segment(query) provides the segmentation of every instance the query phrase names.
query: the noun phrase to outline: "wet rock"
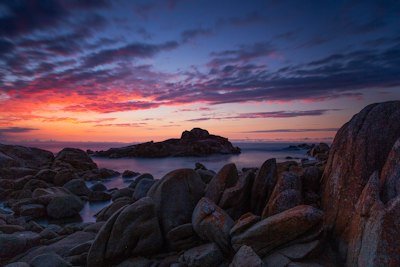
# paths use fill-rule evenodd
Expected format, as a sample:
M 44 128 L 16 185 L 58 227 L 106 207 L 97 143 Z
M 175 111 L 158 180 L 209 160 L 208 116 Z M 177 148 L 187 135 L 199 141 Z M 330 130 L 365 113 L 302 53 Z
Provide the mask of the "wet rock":
M 232 245 L 237 250 L 243 245 L 250 246 L 258 255 L 263 256 L 274 249 L 284 244 L 295 240 L 303 235 L 308 234 L 312 231 L 320 231 L 323 216 L 323 212 L 310 206 L 302 205 L 285 211 L 267 218 L 253 225 L 242 233 L 232 233 Z
M 98 234 L 88 254 L 88 266 L 103 266 L 110 262 L 126 258 L 137 255 L 147 255 L 156 252 L 161 248 L 163 241 L 157 217 L 154 203 L 151 198 L 146 197 L 141 199 L 134 203 L 120 210 L 111 217 L 102 228 Z
M 218 246 L 214 243 L 208 243 L 185 251 L 179 259 L 179 261 L 192 267 L 208 267 L 219 266 L 219 264 L 223 262 L 224 258 Z
M 256 215 L 261 215 L 261 214 L 271 195 L 277 180 L 277 167 L 275 159 L 269 159 L 263 163 L 255 178 L 252 188 L 251 195 L 251 211 Z
M 196 207 L 193 212 L 192 220 L 192 224 L 195 231 L 202 239 L 214 242 L 219 246 L 221 250 L 224 254 L 229 255 L 233 252 L 230 243 L 230 231 L 234 224 L 233 220 L 232 220 L 227 213 L 210 200 L 207 198 L 202 198 L 198 203 Z
M 155 203 L 162 231 L 165 234 L 177 226 L 191 222 L 193 210 L 197 203 L 204 194 L 205 185 L 195 171 L 191 169 L 178 169 L 167 174 L 158 182 L 152 186 L 147 195 L 153 199 Z

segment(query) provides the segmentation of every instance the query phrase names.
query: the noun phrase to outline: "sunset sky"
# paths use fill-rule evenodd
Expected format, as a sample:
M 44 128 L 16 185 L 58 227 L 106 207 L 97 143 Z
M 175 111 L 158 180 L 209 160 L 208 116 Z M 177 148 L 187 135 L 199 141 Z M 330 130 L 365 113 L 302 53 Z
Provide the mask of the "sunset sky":
M 155 1 L 117 0 L 109 1 L 37 0 L 13 1 L 0 1 L 0 141 L 9 142 L 25 140 L 92 141 L 128 142 L 166 139 L 180 136 L 182 130 L 201 127 L 234 140 L 329 140 L 339 127 L 367 104 L 400 98 L 400 1 L 243 1 L 161 0 Z

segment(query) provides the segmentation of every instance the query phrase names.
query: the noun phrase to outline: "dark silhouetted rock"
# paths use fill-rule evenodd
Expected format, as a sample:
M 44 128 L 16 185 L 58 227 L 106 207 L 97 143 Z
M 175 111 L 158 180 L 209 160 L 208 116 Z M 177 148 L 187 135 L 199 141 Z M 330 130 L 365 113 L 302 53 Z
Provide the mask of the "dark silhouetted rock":
M 72 193 L 75 195 L 80 196 L 89 196 L 91 192 L 91 190 L 87 187 L 85 182 L 81 179 L 73 179 L 64 184 L 63 187 L 67 189 Z
M 119 198 L 123 198 L 125 197 L 132 198 L 134 191 L 132 188 L 126 187 L 128 188 L 123 188 L 112 192 L 112 200 L 114 201 Z
M 106 191 L 107 189 L 107 187 L 103 184 L 99 182 L 94 184 L 89 188 L 93 191 Z
M 95 156 L 115 158 L 126 157 L 143 157 L 154 158 L 174 156 L 176 157 L 195 156 L 205 156 L 215 154 L 236 154 L 240 153 L 240 149 L 238 147 L 234 147 L 228 140 L 229 139 L 220 136 L 210 135 L 206 130 L 195 128 L 190 131 L 184 131 L 180 139 L 170 139 L 160 142 L 150 142 L 118 148 L 112 148 L 106 151 L 99 151 L 95 152 Z
M 150 174 L 148 173 L 144 173 L 140 175 L 134 179 L 129 186 L 130 188 L 135 189 L 136 185 L 143 179 L 147 179 L 152 180 L 155 178 Z
M 56 171 L 49 169 L 42 169 L 35 175 L 35 179 L 38 179 L 46 182 L 47 183 L 54 183 L 54 178 L 57 173 Z
M 111 217 L 101 229 L 89 251 L 87 263 L 88 267 L 95 266 L 95 267 L 108 266 L 107 262 L 121 261 L 122 259 L 137 255 L 148 255 L 156 252 L 161 248 L 163 241 L 155 209 L 154 203 L 151 198 L 146 197 L 141 199 L 134 203 L 120 210 Z
M 79 172 L 80 177 L 86 181 L 101 180 L 107 179 L 119 176 L 121 174 L 118 172 L 110 169 L 104 168 L 100 168 L 98 169 L 94 169 L 81 172 Z
M 72 148 L 63 148 L 57 155 L 54 160 L 52 168 L 56 170 L 60 170 L 65 169 L 76 171 L 76 172 L 97 169 L 97 165 L 93 161 L 86 152 L 80 149 Z
M 31 148 L 22 146 L 12 145 L 8 145 L 0 144 L 0 168 L 23 167 L 34 169 L 43 169 L 50 166 L 54 158 L 54 154 L 48 151 L 36 148 Z
M 30 263 L 31 267 L 71 267 L 72 265 L 64 260 L 64 259 L 55 253 L 47 253 L 35 257 Z
M 139 175 L 140 173 L 129 170 L 125 170 L 122 174 L 122 177 L 125 178 L 131 178 Z
M 155 183 L 146 195 L 154 199 L 163 234 L 167 233 L 174 228 L 183 224 L 190 223 L 192 219 L 192 213 L 197 203 L 204 194 L 205 185 L 197 173 L 191 169 L 179 169 L 169 173 L 162 178 L 159 182 Z
M 106 207 L 101 210 L 95 215 L 96 217 L 96 221 L 98 222 L 102 221 L 106 221 L 116 212 L 124 206 L 131 204 L 132 202 L 131 198 L 122 198 L 118 199 L 110 205 Z
M 155 182 L 155 180 L 153 179 L 141 179 L 135 187 L 134 192 L 132 196 L 132 199 L 135 201 L 147 196 L 146 195 Z
M 35 218 L 40 218 L 45 216 L 46 214 L 46 208 L 43 206 L 45 205 L 37 204 L 29 204 L 25 205 L 22 205 L 19 210 L 19 214 L 22 216 L 29 216 Z
M 40 238 L 39 234 L 32 232 L 27 231 L 25 232 L 18 232 L 10 234 L 0 234 L 0 259 L 9 259 L 25 251 L 34 246 L 39 244 Z
M 79 176 L 74 172 L 71 170 L 65 169 L 58 172 L 57 173 L 54 178 L 54 182 L 53 180 L 54 185 L 58 186 L 62 186 L 68 182 L 75 179 L 79 179 Z
M 192 220 L 192 224 L 195 231 L 202 239 L 210 241 L 215 242 L 226 255 L 230 255 L 232 249 L 230 243 L 230 231 L 234 224 L 233 220 L 229 216 L 224 210 L 217 206 L 217 205 L 207 198 L 202 198 L 198 203 L 196 207 L 193 212 Z
M 178 251 L 185 250 L 196 246 L 200 244 L 200 240 L 196 233 L 194 231 L 193 227 L 191 223 L 187 223 L 189 224 L 184 224 L 176 227 L 167 233 L 166 238 L 167 243 L 169 248 L 173 250 Z
M 46 208 L 47 212 L 47 215 L 52 218 L 58 219 L 71 217 L 77 215 L 81 211 L 83 207 L 83 203 L 77 196 L 71 195 L 66 195 L 62 196 L 57 196 L 52 199 L 49 203 Z
M 263 163 L 260 169 L 257 174 L 252 187 L 251 198 L 251 211 L 257 215 L 261 215 L 261 214 L 271 195 L 277 180 L 277 167 L 275 159 L 269 159 Z

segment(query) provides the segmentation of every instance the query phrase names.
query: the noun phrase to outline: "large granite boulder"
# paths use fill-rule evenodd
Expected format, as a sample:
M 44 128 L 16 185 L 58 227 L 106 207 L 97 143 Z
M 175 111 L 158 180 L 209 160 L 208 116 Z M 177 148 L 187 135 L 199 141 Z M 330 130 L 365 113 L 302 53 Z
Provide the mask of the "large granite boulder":
M 388 156 L 395 143 L 400 137 L 400 101 L 393 101 L 389 102 L 369 105 L 356 115 L 338 131 L 332 144 L 329 156 L 322 180 L 322 206 L 326 214 L 325 223 L 330 229 L 331 236 L 339 248 L 344 261 L 347 253 L 347 246 L 353 237 L 349 233 L 349 221 L 353 220 L 356 210 L 357 204 L 364 189 L 370 177 L 375 171 L 382 172 L 385 164 L 388 160 Z M 395 178 L 389 178 L 383 182 L 387 188 L 383 193 L 383 200 L 386 201 L 394 196 L 393 191 Z M 390 209 L 395 211 L 395 205 Z M 391 230 L 397 232 L 396 228 Z
M 50 152 L 45 150 L 40 149 L 14 145 L 10 145 L 0 144 L 0 168 L 21 167 L 36 169 L 43 169 L 50 166 L 54 159 L 54 155 Z
M 277 170 L 276 159 L 269 159 L 263 163 L 255 178 L 252 188 L 251 195 L 251 211 L 257 215 L 261 215 L 261 214 L 271 195 L 277 180 Z
M 159 224 L 156 213 L 156 208 L 152 199 L 148 197 L 141 199 L 134 203 L 121 209 L 112 216 L 101 229 L 96 237 L 94 242 L 90 249 L 87 259 L 87 265 L 96 267 L 107 266 L 113 262 L 117 262 L 129 257 L 137 255 L 150 255 L 158 251 L 163 246 L 163 240 Z
M 231 231 L 231 241 L 234 249 L 237 250 L 243 245 L 250 246 L 258 255 L 263 256 L 275 249 L 290 242 L 292 243 L 298 240 L 303 240 L 307 236 L 321 231 L 323 216 L 323 212 L 313 207 L 305 205 L 301 205 L 264 219 L 252 225 L 243 231 Z
M 193 169 L 179 169 L 169 173 L 151 187 L 147 195 L 154 200 L 162 231 L 164 235 L 177 226 L 191 222 L 193 211 L 197 203 L 204 194 L 205 185 L 198 174 Z
M 196 247 L 192 248 L 184 252 L 179 259 L 179 261 L 190 267 L 211 267 L 218 266 L 225 260 L 218 246 L 214 243 L 209 243 Z
M 232 251 L 230 240 L 230 231 L 234 224 L 234 222 L 224 210 L 217 206 L 217 205 L 207 198 L 202 198 L 198 203 L 194 211 L 193 210 L 192 222 L 193 228 L 195 231 L 202 239 L 214 242 L 219 246 L 222 252 L 226 255 L 230 255 Z
M 290 172 L 285 172 L 280 175 L 268 202 L 262 213 L 262 217 L 265 218 L 284 211 L 299 205 L 302 203 L 302 182 L 300 177 L 294 173 Z
M 0 234 L 0 262 L 5 259 L 9 259 L 29 249 L 34 246 L 38 245 L 40 241 L 40 236 L 36 233 L 28 231 L 24 231 L 20 232 L 16 232 L 11 234 Z
M 240 248 L 235 255 L 229 267 L 244 267 L 248 266 L 255 267 L 263 267 L 265 266 L 263 262 L 257 254 L 253 251 L 251 247 L 245 245 L 240 247 Z
M 205 193 L 205 197 L 206 197 L 218 205 L 225 190 L 233 186 L 237 183 L 238 179 L 238 174 L 235 163 L 231 163 L 224 166 L 211 180 L 208 185 Z
M 55 158 L 52 168 L 57 170 L 60 169 L 69 169 L 77 172 L 82 171 L 86 171 L 90 170 L 97 169 L 97 164 L 93 162 L 93 161 L 86 152 L 80 149 L 72 148 L 64 148 L 59 152 Z
M 73 179 L 63 185 L 63 187 L 67 189 L 72 193 L 75 195 L 80 196 L 88 196 L 91 194 L 91 190 L 87 187 L 86 183 L 81 179 Z
M 46 208 L 47 214 L 49 217 L 57 219 L 64 218 L 72 217 L 79 214 L 79 213 L 83 208 L 84 204 L 83 203 L 77 196 L 73 195 L 63 195 L 59 196 L 55 196 L 49 203 Z

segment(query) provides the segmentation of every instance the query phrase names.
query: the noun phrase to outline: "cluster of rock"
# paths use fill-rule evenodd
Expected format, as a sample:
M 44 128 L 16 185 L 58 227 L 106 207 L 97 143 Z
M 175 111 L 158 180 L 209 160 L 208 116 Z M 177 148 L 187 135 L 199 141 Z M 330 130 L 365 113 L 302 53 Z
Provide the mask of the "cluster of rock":
M 172 157 L 201 156 L 206 156 L 214 154 L 240 154 L 240 148 L 233 146 L 231 142 L 229 142 L 227 138 L 215 135 L 211 135 L 208 131 L 198 128 L 194 128 L 190 131 L 184 131 L 182 134 L 180 139 L 170 139 L 160 142 L 148 142 L 124 147 L 118 148 L 114 148 L 104 151 L 97 151 L 93 153 L 93 156 L 114 158 L 129 157 L 142 157 L 151 158 Z
M 269 159 L 258 169 L 244 169 L 239 172 L 234 164 L 228 164 L 215 173 L 198 163 L 195 169 L 177 169 L 157 181 L 149 174 L 140 175 L 127 187 L 114 192 L 111 205 L 98 212 L 95 223 L 69 224 L 63 227 L 52 225 L 44 229 L 32 221 L 21 225 L 18 220 L 27 221 L 24 217 L 0 216 L 0 258 L 3 262 L 23 266 L 175 266 L 228 266 L 232 267 L 251 266 L 400 266 L 400 260 L 400 159 L 400 102 L 389 102 L 368 106 L 340 129 L 330 149 L 328 160 L 320 160 L 312 166 L 291 161 L 277 163 L 275 159 Z M 325 148 L 315 148 L 315 153 L 321 153 Z M 15 224 L 11 230 L 9 224 Z

